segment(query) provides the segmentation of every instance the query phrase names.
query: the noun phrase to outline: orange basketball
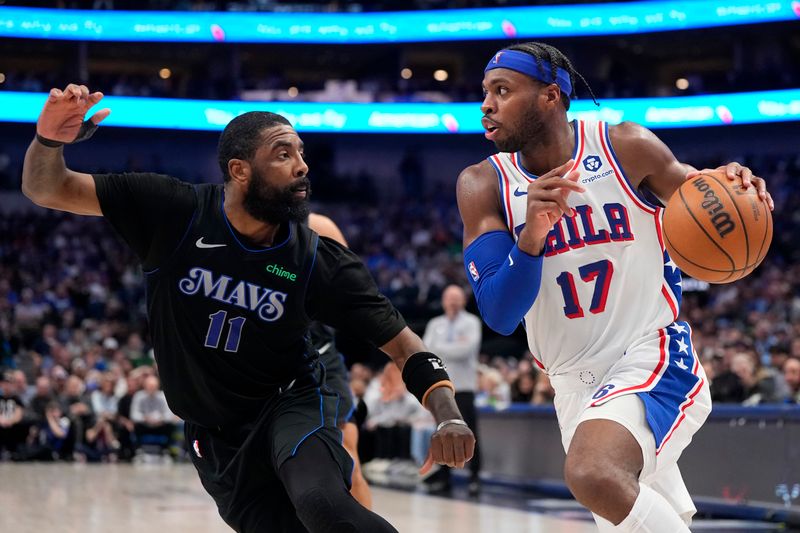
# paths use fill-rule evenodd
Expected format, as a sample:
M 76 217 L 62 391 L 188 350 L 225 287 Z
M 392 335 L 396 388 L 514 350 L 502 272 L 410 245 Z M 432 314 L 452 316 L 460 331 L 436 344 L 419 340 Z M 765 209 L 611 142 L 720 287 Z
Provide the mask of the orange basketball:
M 767 203 L 759 198 L 755 186 L 742 190 L 740 177 L 733 181 L 728 179 L 722 171 L 708 171 L 685 182 L 667 203 L 663 218 L 663 234 L 666 247 L 672 259 L 684 273 L 694 278 L 712 283 L 729 283 L 742 278 L 752 272 L 762 261 L 766 255 L 772 238 L 773 228 L 772 217 Z

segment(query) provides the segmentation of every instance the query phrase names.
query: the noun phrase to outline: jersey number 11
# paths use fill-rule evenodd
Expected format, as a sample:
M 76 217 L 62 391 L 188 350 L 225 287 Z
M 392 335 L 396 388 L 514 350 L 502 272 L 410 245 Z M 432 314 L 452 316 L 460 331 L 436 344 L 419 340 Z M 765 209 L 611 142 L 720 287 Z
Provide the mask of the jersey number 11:
M 211 320 L 206 337 L 204 346 L 215 349 L 218 348 L 221 338 L 227 315 L 226 311 L 221 310 L 208 316 Z M 230 327 L 224 348 L 225 352 L 237 352 L 240 340 L 242 328 L 247 318 L 238 316 L 228 320 Z

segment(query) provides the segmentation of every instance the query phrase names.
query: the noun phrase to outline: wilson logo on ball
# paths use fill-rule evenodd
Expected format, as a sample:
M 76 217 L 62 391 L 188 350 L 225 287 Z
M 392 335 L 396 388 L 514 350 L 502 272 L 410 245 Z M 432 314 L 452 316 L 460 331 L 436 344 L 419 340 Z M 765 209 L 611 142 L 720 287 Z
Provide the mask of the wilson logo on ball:
M 736 226 L 732 220 L 730 214 L 724 210 L 724 206 L 715 192 L 701 175 L 692 184 L 697 190 L 703 193 L 703 199 L 701 206 L 711 217 L 711 221 L 720 237 L 724 238 L 724 236 L 734 230 Z

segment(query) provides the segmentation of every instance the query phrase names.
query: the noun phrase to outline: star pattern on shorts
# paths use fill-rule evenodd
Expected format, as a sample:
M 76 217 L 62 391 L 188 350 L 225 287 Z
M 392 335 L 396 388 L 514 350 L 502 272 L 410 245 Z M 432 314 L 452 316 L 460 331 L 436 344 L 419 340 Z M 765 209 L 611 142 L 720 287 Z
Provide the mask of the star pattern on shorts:
M 678 268 L 676 264 L 670 257 L 669 259 L 665 264 L 665 266 L 670 267 L 672 271 L 672 273 L 676 273 L 675 272 Z
M 687 328 L 683 324 L 675 323 L 669 326 L 674 332 L 682 334 L 686 332 L 687 332 Z
M 688 355 L 688 349 L 689 345 L 685 342 L 684 341 L 682 337 L 678 337 L 677 340 L 678 351 L 687 355 Z

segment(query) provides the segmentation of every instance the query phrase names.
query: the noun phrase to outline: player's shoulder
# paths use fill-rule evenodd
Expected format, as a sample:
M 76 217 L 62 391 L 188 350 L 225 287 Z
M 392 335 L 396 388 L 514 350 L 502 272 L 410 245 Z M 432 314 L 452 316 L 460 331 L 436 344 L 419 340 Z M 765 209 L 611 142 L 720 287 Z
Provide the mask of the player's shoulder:
M 457 181 L 457 194 L 467 194 L 475 192 L 481 192 L 490 189 L 497 189 L 497 183 L 496 172 L 494 168 L 488 160 L 485 159 L 477 163 L 469 166 L 462 170 Z
M 318 233 L 312 229 L 308 229 L 318 236 L 317 247 L 316 251 L 317 261 L 321 261 L 329 263 L 340 261 L 344 259 L 349 260 L 359 260 L 357 256 L 347 247 L 335 239 Z
M 622 123 L 608 126 L 608 134 L 615 149 L 628 147 L 639 148 L 646 147 L 648 143 L 653 140 L 654 134 L 647 128 L 637 123 L 630 121 L 623 121 Z

